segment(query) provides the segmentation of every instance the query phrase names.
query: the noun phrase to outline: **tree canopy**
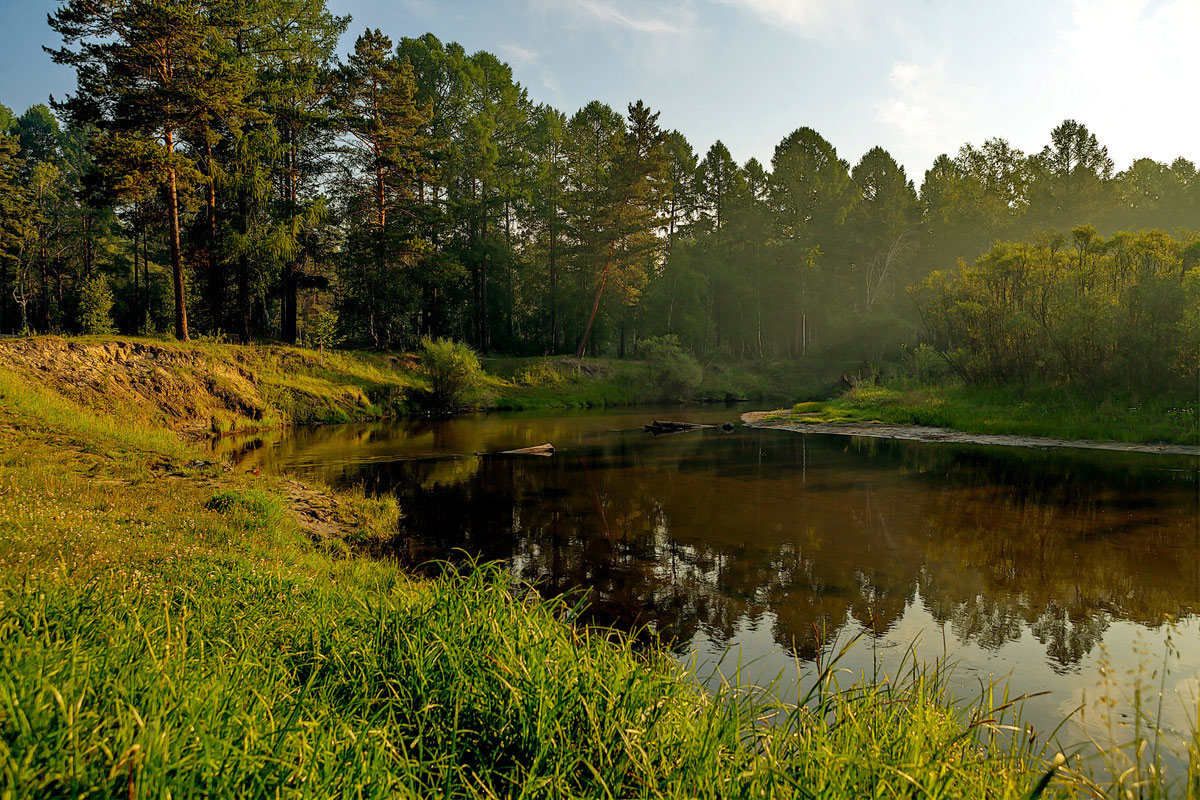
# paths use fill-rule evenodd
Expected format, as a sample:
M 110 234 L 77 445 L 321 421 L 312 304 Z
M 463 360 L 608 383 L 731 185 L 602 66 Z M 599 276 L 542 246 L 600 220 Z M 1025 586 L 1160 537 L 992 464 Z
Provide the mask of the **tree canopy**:
M 1170 291 L 1123 276 L 1107 290 L 1067 291 L 1080 270 L 1117 269 L 1146 250 L 1190 252 L 1200 226 L 1200 177 L 1192 161 L 1141 158 L 1119 173 L 1097 133 L 1071 119 L 1052 129 L 1042 150 L 1028 155 L 999 137 L 939 157 L 923 176 L 912 176 L 881 146 L 851 162 L 815 130 L 802 126 L 779 142 L 770 164 L 738 162 L 721 141 L 697 148 L 638 99 L 621 111 L 597 101 L 570 113 L 532 102 L 508 63 L 431 35 L 393 40 L 386 32 L 366 27 L 344 59 L 335 52 L 350 22 L 314 0 L 64 0 L 49 18 L 62 43 L 50 56 L 77 71 L 79 91 L 60 101 L 16 113 L 0 107 L 0 332 L 99 329 L 105 325 L 86 306 L 111 291 L 111 323 L 124 332 L 164 331 L 310 342 L 333 338 L 358 346 L 409 349 L 425 337 L 452 337 L 485 352 L 628 354 L 652 337 L 671 336 L 701 358 L 811 358 L 878 363 L 895 357 L 922 333 L 944 337 L 993 274 L 1031 263 L 1048 276 L 1057 315 L 1083 304 L 1096 315 L 1159 296 L 1186 297 L 1189 285 L 1176 269 Z M 962 371 L 1026 374 L 1025 355 L 974 352 L 964 338 L 990 314 L 1033 313 L 1018 306 L 982 305 L 945 350 Z M 1037 347 L 1064 346 L 1045 316 Z

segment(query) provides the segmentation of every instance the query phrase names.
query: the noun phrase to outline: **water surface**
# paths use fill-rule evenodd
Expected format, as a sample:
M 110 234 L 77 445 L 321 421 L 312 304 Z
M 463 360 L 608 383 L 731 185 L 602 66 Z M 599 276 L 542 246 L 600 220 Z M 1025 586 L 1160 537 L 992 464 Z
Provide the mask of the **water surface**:
M 413 566 L 469 555 L 499 561 L 549 594 L 588 592 L 594 617 L 629 629 L 653 631 L 705 676 L 743 664 L 742 680 L 765 682 L 782 675 L 782 692 L 802 683 L 822 645 L 867 633 L 843 663 L 852 674 L 894 668 L 910 647 L 920 659 L 946 655 L 957 664 L 954 680 L 965 697 L 993 678 L 1007 678 L 1016 692 L 1051 692 L 1030 703 L 1026 716 L 1043 731 L 1076 708 L 1075 737 L 1124 738 L 1137 685 L 1149 693 L 1166 688 L 1162 720 L 1182 730 L 1195 715 L 1195 677 L 1200 671 L 1200 514 L 1196 459 L 1138 454 L 916 443 L 738 428 L 728 433 L 716 428 L 653 438 L 641 430 L 654 417 L 714 423 L 737 420 L 741 407 L 489 415 L 441 421 L 403 421 L 284 431 L 272 437 L 221 443 L 243 462 L 396 495 L 405 517 L 385 553 Z M 545 442 L 559 448 L 552 458 L 481 455 Z

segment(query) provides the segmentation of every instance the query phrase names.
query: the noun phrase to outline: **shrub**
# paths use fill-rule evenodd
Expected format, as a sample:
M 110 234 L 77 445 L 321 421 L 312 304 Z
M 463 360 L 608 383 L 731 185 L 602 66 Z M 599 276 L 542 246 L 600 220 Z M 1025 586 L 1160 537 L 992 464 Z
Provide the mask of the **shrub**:
M 111 334 L 114 330 L 111 312 L 113 305 L 113 295 L 107 280 L 103 275 L 96 275 L 82 286 L 80 301 L 81 327 L 84 334 Z
M 417 399 L 430 410 L 438 412 L 452 412 L 473 407 L 479 402 L 484 384 L 484 374 L 477 356 L 466 344 L 448 339 L 437 339 L 425 338 L 419 354 L 419 363 L 429 382 L 429 388 Z
M 660 388 L 662 398 L 679 399 L 690 394 L 699 386 L 702 379 L 702 370 L 696 359 L 682 347 L 678 338 L 672 334 L 660 337 L 653 337 L 643 340 L 640 345 L 640 352 L 649 364 L 652 382 Z
M 906 362 L 907 371 L 918 380 L 924 383 L 935 383 L 948 379 L 952 374 L 952 370 L 946 358 L 942 356 L 939 352 L 925 343 L 920 343 L 917 347 L 908 351 Z
M 555 387 L 567 382 L 568 377 L 559 366 L 543 360 L 541 360 L 522 367 L 514 376 L 514 381 L 522 386 L 539 388 L 548 387 Z

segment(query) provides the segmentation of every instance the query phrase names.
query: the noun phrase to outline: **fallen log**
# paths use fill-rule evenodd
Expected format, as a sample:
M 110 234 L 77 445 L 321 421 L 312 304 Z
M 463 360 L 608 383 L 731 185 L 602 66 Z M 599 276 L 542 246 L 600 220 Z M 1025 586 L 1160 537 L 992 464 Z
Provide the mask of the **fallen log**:
M 693 423 L 670 421 L 660 421 L 656 420 L 651 423 L 644 426 L 645 432 L 657 435 L 695 430 L 710 426 Z
M 504 451 L 497 455 L 523 455 L 546 456 L 552 456 L 556 451 L 554 446 L 550 443 L 546 443 L 541 445 Z

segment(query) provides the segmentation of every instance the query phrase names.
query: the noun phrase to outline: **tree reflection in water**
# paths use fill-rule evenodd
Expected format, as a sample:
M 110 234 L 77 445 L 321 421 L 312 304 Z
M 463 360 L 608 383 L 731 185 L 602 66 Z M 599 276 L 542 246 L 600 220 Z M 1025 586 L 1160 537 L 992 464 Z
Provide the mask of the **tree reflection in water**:
M 1069 669 L 1094 649 L 1114 618 L 1157 627 L 1165 616 L 1192 614 L 1198 599 L 1196 472 L 1191 461 L 1142 455 L 934 445 L 746 430 L 725 434 L 715 430 L 654 439 L 636 431 L 557 431 L 569 444 L 550 459 L 476 457 L 492 439 L 475 440 L 424 422 L 403 433 L 424 442 L 424 457 L 351 459 L 335 471 L 336 480 L 398 495 L 405 516 L 386 552 L 411 564 L 469 555 L 506 561 L 518 575 L 554 595 L 588 590 L 594 617 L 629 628 L 646 627 L 684 650 L 699 631 L 712 643 L 730 642 L 745 622 L 772 619 L 774 643 L 807 659 L 815 655 L 817 629 L 834 636 L 847 624 L 887 634 L 915 600 L 959 639 L 992 651 L 1030 631 L 1056 669 Z M 554 431 L 535 430 L 516 444 L 552 440 Z M 513 444 L 497 433 L 496 448 Z

